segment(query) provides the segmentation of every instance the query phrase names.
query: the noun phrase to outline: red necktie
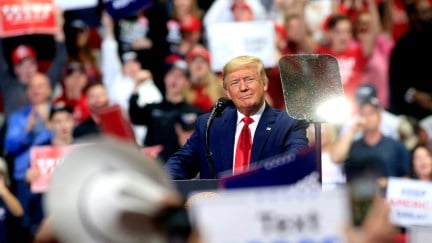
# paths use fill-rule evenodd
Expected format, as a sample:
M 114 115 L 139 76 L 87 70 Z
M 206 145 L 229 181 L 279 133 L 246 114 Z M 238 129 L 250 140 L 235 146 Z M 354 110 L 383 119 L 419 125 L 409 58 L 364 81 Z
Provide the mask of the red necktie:
M 244 124 L 244 125 L 239 136 L 236 149 L 235 160 L 235 165 L 234 174 L 241 172 L 247 169 L 249 165 L 250 161 L 250 157 L 252 145 L 252 141 L 251 132 L 249 128 L 249 124 L 253 123 L 253 119 L 248 116 L 245 116 L 242 120 Z

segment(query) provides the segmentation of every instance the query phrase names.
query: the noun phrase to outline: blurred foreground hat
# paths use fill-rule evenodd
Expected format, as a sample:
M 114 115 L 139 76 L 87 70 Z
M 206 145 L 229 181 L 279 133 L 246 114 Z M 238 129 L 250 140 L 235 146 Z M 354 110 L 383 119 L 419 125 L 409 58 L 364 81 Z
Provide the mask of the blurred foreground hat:
M 200 57 L 204 58 L 207 63 L 210 63 L 210 54 L 208 50 L 203 47 L 199 46 L 196 46 L 198 47 L 194 47 L 187 55 L 187 58 L 186 58 L 188 62 L 190 62 L 196 58 L 196 57 Z
M 36 59 L 36 54 L 35 50 L 31 47 L 27 45 L 19 45 L 13 50 L 12 55 L 12 61 L 14 65 L 18 64 L 19 63 L 23 60 L 28 58 L 35 59 Z
M 180 24 L 180 30 L 183 32 L 192 32 L 201 31 L 202 26 L 201 21 L 198 17 L 192 15 L 188 15 L 181 19 Z
M 137 147 L 127 143 L 105 138 L 90 141 L 73 149 L 64 157 L 63 163 L 54 171 L 50 187 L 45 198 L 45 211 L 50 219 L 55 234 L 60 242 L 166 242 L 158 224 L 157 217 L 167 206 L 168 197 L 178 198 L 173 185 L 159 163 L 143 156 Z

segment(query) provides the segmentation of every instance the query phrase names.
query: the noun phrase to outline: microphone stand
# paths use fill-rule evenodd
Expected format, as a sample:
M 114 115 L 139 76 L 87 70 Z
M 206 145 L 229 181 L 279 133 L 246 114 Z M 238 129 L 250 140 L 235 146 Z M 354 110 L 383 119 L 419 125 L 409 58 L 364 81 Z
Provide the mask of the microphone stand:
M 226 108 L 227 104 L 228 101 L 224 98 L 219 98 L 219 99 L 214 106 L 207 121 L 205 135 L 205 143 L 206 155 L 208 163 L 208 165 L 212 179 L 216 179 L 215 171 L 212 157 L 213 155 L 211 151 L 210 150 L 209 140 L 210 134 L 210 128 L 215 118 L 220 117 L 222 113 L 222 111 Z
M 210 131 L 210 127 L 215 117 L 214 114 L 214 112 L 212 112 L 207 122 L 207 124 L 205 134 L 205 144 L 206 154 L 208 165 L 212 179 L 216 179 L 215 171 L 214 168 L 213 161 L 212 157 L 213 155 L 210 149 L 209 143 Z

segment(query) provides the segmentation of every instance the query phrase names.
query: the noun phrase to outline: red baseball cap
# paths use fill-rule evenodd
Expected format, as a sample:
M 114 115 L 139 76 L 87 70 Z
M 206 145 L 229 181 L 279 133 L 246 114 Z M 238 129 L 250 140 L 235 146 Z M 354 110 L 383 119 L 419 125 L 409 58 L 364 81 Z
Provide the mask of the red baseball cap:
M 201 57 L 205 59 L 207 63 L 210 63 L 210 54 L 208 50 L 203 47 L 199 46 L 196 47 L 195 47 L 187 54 L 187 58 L 186 58 L 188 62 L 190 62 L 197 57 Z
M 201 21 L 198 17 L 192 15 L 188 15 L 181 19 L 180 24 L 180 30 L 183 32 L 192 32 L 201 31 L 202 26 Z
M 19 45 L 13 50 L 12 55 L 12 61 L 14 65 L 18 64 L 18 63 L 27 58 L 36 59 L 36 54 L 35 50 L 31 47 L 27 45 Z

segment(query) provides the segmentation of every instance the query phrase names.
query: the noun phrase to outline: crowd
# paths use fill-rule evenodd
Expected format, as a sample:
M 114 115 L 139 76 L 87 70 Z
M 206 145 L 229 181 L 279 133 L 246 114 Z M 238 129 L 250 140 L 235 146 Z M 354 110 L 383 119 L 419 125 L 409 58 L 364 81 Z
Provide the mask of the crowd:
M 0 86 L 3 121 L 1 132 L 2 154 L 6 161 L 0 164 L 0 208 L 6 208 L 5 215 L 0 215 L 0 237 L 8 226 L 8 237 L 19 242 L 29 242 L 35 236 L 43 216 L 40 194 L 31 193 L 29 185 L 38 175 L 30 163 L 30 148 L 41 145 L 66 145 L 78 143 L 82 137 L 101 133 L 97 111 L 117 103 L 133 126 L 136 139 L 140 146 L 154 148 L 154 157 L 163 164 L 187 141 L 199 116 L 210 111 L 217 99 L 228 95 L 222 84 L 222 73 L 211 69 L 212 57 L 208 48 L 207 28 L 214 23 L 270 20 L 274 23 L 274 50 L 276 60 L 287 54 L 331 54 L 337 59 L 344 93 L 353 107 L 352 117 L 342 125 L 326 124 L 323 129 L 323 184 L 330 188 L 345 182 L 344 165 L 360 165 L 365 161 L 373 161 L 378 169 L 381 184 L 385 186 L 387 176 L 408 177 L 428 181 L 432 179 L 432 75 L 424 58 L 418 57 L 432 55 L 432 1 L 428 0 L 325 0 L 319 1 L 297 0 L 155 0 L 152 5 L 126 18 L 114 19 L 104 10 L 102 5 L 89 10 L 57 11 L 57 31 L 54 36 L 40 35 L 28 35 L 0 39 Z M 285 109 L 278 65 L 265 68 L 268 78 L 267 103 L 280 111 Z M 10 177 L 9 189 L 2 184 Z M 315 138 L 309 136 L 310 143 Z

